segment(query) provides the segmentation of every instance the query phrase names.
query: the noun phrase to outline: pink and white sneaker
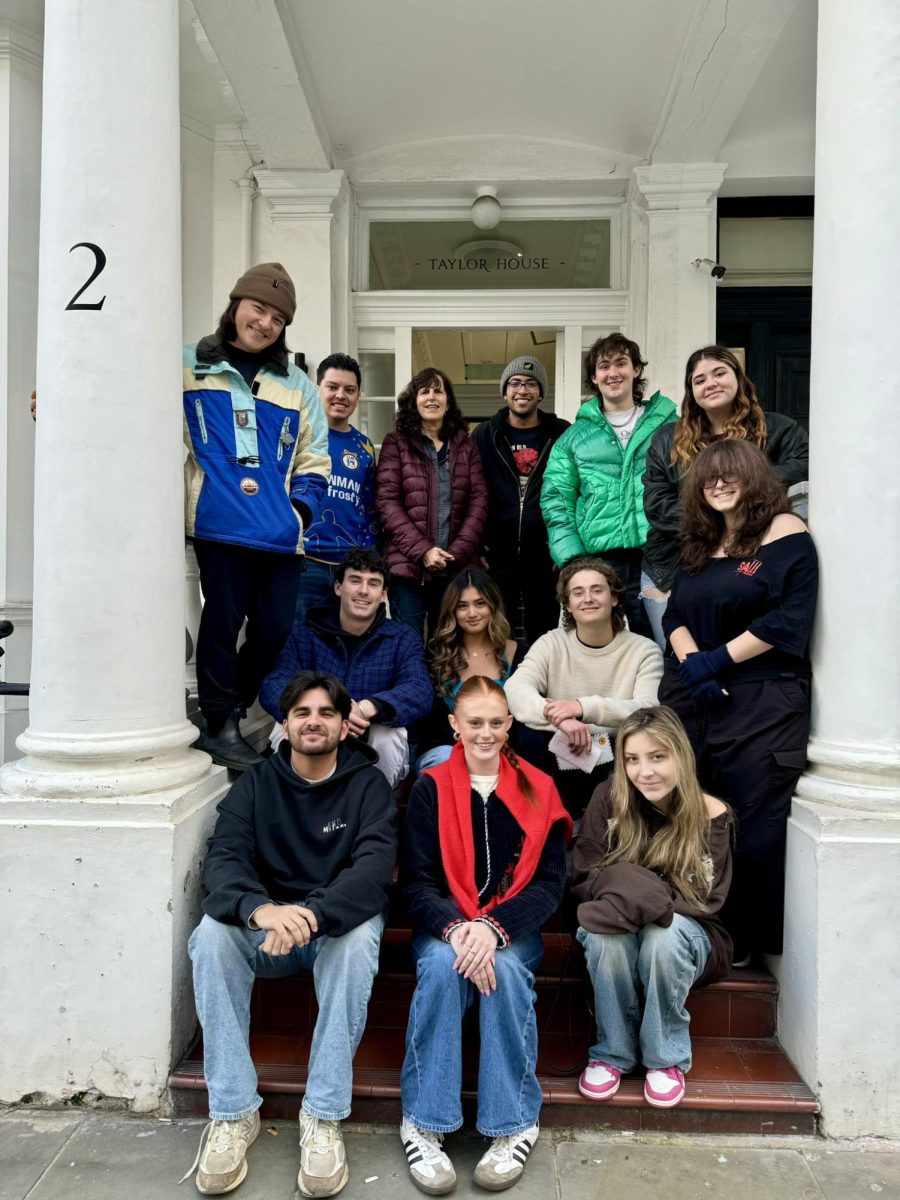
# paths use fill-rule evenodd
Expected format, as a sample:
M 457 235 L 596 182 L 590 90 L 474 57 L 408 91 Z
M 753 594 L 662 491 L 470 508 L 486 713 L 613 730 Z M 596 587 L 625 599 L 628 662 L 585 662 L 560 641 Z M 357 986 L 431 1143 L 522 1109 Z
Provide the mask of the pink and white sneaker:
M 619 1089 L 622 1072 L 610 1065 L 600 1060 L 590 1060 L 579 1078 L 578 1086 L 580 1093 L 590 1099 L 601 1101 L 610 1099 Z
M 660 1108 L 670 1108 L 678 1105 L 684 1097 L 685 1091 L 685 1082 L 683 1073 L 678 1067 L 672 1067 L 647 1070 L 644 1089 L 644 1097 L 648 1104 Z

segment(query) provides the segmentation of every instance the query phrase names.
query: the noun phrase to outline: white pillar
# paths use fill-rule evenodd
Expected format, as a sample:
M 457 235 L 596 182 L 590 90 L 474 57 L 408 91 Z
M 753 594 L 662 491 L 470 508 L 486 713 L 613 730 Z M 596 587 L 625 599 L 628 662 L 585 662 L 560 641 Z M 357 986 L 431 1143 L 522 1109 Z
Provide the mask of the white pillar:
M 727 166 L 720 163 L 663 164 L 634 168 L 635 187 L 646 205 L 647 237 L 636 227 L 641 213 L 633 206 L 631 286 L 641 295 L 646 287 L 646 343 L 640 345 L 654 386 L 679 404 L 682 395 L 685 361 L 694 350 L 715 340 L 715 280 L 691 267 L 692 260 L 707 257 L 715 260 L 716 234 L 716 196 Z M 646 269 L 646 281 L 636 277 Z M 626 336 L 635 336 L 626 328 Z
M 900 1136 L 900 1093 L 895 1082 L 900 1040 L 897 1007 L 900 983 L 900 632 L 896 603 L 900 585 L 900 488 L 896 461 L 900 438 L 900 401 L 895 348 L 900 319 L 900 77 L 900 12 L 894 0 L 863 0 L 851 9 L 841 0 L 819 0 L 815 240 L 811 386 L 810 521 L 821 561 L 821 591 L 814 646 L 814 709 L 809 771 L 799 784 L 789 829 L 787 914 L 779 1035 L 822 1104 L 826 1132 L 835 1136 Z
M 35 382 L 40 161 L 36 151 L 41 135 L 41 42 L 15 25 L 0 23 L 0 263 L 5 264 L 5 277 L 0 280 L 0 618 L 13 620 L 17 632 L 6 642 L 2 670 L 4 680 L 27 682 L 30 674 L 32 606 L 32 539 L 35 433 L 27 398 Z M 27 725 L 28 699 L 8 696 L 0 701 L 0 761 L 16 756 L 15 739 Z
M 288 335 L 288 345 L 304 351 L 310 368 L 332 352 L 347 349 L 349 301 L 348 252 L 349 218 L 345 210 L 346 182 L 343 172 L 336 170 L 299 170 L 280 168 L 255 170 L 255 174 L 266 214 L 258 228 L 257 259 L 281 261 L 295 281 L 297 292 L 297 314 Z
M 196 910 L 198 861 L 219 779 L 206 756 L 188 749 L 197 732 L 184 716 L 184 569 L 181 465 L 178 0 L 45 0 L 45 27 L 37 383 L 39 396 L 35 496 L 34 646 L 29 727 L 18 742 L 25 756 L 0 774 L 0 871 L 4 879 L 3 928 L 29 931 L 27 954 L 19 937 L 3 939 L 0 968 L 7 1000 L 0 1063 L 5 1101 L 35 1090 L 56 1097 L 91 1088 L 149 1110 L 159 1105 L 169 1068 L 193 1025 L 184 942 Z M 140 47 L 125 63 L 110 57 L 115 47 Z

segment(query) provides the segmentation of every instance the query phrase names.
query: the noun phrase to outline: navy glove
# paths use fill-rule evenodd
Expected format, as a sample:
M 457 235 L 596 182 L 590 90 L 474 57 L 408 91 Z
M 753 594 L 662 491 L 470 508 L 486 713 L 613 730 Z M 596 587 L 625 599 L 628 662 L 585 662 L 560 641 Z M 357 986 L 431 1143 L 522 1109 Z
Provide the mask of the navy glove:
M 718 703 L 728 699 L 728 694 L 715 679 L 708 679 L 702 681 L 694 687 L 691 691 L 692 698 L 696 701 L 710 703 Z
M 679 667 L 679 674 L 683 683 L 691 689 L 704 681 L 712 680 L 721 672 L 734 664 L 725 645 L 723 645 L 711 651 L 698 651 L 689 653 Z

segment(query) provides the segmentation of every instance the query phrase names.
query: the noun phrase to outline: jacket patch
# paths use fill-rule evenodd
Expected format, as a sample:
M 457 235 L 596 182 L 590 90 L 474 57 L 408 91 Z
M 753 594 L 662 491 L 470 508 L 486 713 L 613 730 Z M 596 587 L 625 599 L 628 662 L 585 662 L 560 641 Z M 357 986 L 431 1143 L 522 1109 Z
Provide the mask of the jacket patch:
M 736 574 L 751 577 L 755 575 L 762 565 L 761 560 L 756 559 L 743 561 L 736 567 Z
M 240 482 L 240 487 L 243 494 L 250 496 L 258 494 L 260 487 L 258 482 L 254 479 L 249 477 L 245 477 Z
M 235 413 L 237 426 L 240 428 L 246 428 L 249 423 L 249 411 L 245 410 L 240 410 Z

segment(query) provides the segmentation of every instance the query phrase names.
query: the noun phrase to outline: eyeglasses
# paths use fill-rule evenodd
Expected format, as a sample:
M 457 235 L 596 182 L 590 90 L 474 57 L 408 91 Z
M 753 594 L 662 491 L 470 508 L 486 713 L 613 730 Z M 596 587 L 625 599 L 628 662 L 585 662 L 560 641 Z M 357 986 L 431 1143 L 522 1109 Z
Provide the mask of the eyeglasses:
M 531 379 L 523 381 L 517 380 L 509 380 L 507 384 L 507 389 L 525 391 L 540 391 L 539 383 Z
M 714 490 L 720 481 L 726 485 L 734 485 L 740 482 L 740 475 L 730 474 L 732 475 L 722 475 L 710 476 L 703 482 L 702 486 L 704 491 L 710 491 Z

